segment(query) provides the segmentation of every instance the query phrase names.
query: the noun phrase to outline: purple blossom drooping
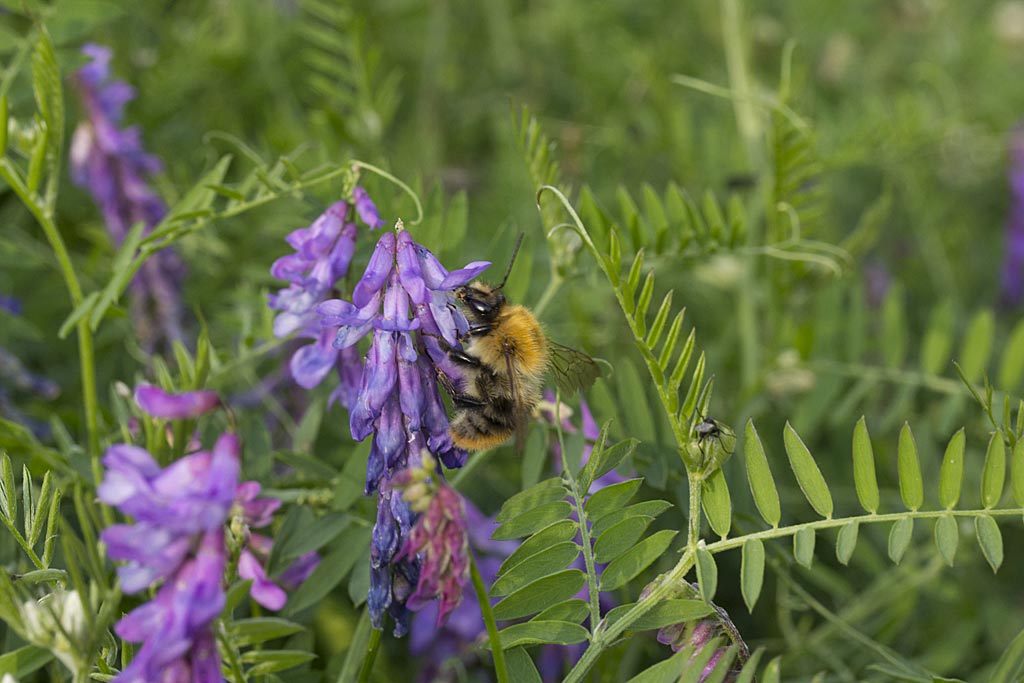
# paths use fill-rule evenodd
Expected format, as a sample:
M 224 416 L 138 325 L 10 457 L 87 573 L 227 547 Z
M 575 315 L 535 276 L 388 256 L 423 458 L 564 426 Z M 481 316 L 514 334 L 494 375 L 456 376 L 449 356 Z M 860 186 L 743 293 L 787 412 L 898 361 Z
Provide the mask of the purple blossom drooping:
M 368 597 L 372 626 L 380 629 L 385 612 L 395 619 L 395 635 L 405 635 L 410 617 L 406 603 L 420 582 L 421 559 L 418 554 L 400 553 L 417 517 L 402 496 L 382 485 L 411 462 L 421 462 L 423 457 L 438 459 L 448 467 L 461 467 L 467 454 L 451 442 L 448 419 L 437 383 L 437 367 L 457 376 L 437 338 L 454 345 L 469 325 L 452 302 L 451 289 L 469 283 L 491 264 L 487 262 L 473 262 L 462 269 L 448 272 L 430 251 L 415 242 L 399 222 L 395 231 L 383 233 L 350 300 L 332 299 L 317 306 L 323 328 L 335 334 L 334 347 L 341 350 L 353 349 L 358 341 L 372 332 L 371 342 L 349 417 L 352 436 L 359 441 L 372 436 L 365 486 L 367 495 L 378 490 L 378 513 L 371 544 L 371 584 Z
M 208 390 L 203 390 L 171 394 L 153 385 L 139 385 L 136 389 L 134 397 L 136 402 L 142 410 L 152 416 L 167 419 L 181 419 L 194 418 L 212 410 L 220 404 L 220 399 L 216 392 Z
M 1002 272 L 1001 292 L 1004 303 L 1011 306 L 1019 305 L 1024 298 L 1024 123 L 1015 129 L 1011 135 L 1009 184 L 1011 193 L 1010 202 L 1010 209 L 1005 229 L 1005 248 Z
M 107 472 L 97 491 L 98 499 L 134 519 L 134 524 L 112 524 L 100 534 L 110 558 L 124 562 L 117 569 L 123 592 L 133 594 L 156 586 L 156 596 L 120 619 L 114 630 L 123 640 L 142 643 L 129 665 L 114 679 L 118 683 L 149 683 L 153 681 L 190 681 L 216 683 L 223 681 L 213 628 L 226 600 L 223 583 L 228 554 L 225 524 L 233 517 L 232 534 L 249 539 L 249 528 L 267 526 L 281 501 L 259 497 L 261 487 L 255 482 L 240 482 L 240 442 L 236 434 L 226 433 L 219 437 L 211 451 L 195 451 L 162 468 L 146 450 L 126 443 L 110 447 L 102 460 Z M 154 387 L 142 387 L 135 393 L 140 407 L 151 414 L 193 417 L 219 401 L 213 392 L 166 393 Z M 274 610 L 284 605 L 285 596 L 281 588 L 268 580 L 254 583 L 252 593 L 255 600 Z M 245 548 L 239 562 L 239 575 L 262 573 L 258 560 Z
M 463 585 L 468 581 L 470 565 L 466 513 L 462 497 L 436 474 L 436 462 L 429 453 L 424 455 L 420 465 L 410 467 L 396 474 L 389 484 L 391 490 L 401 492 L 402 497 L 419 516 L 396 556 L 395 561 L 422 559 L 417 587 L 407 600 L 407 608 L 416 611 L 435 599 L 439 599 L 437 625 L 441 626 L 462 600 Z
M 201 451 L 185 456 L 162 470 L 145 450 L 124 444 L 111 447 L 103 459 L 107 473 L 97 492 L 100 500 L 137 520 L 134 524 L 116 524 L 104 530 L 101 536 L 111 558 L 127 562 L 117 568 L 122 590 L 134 594 L 162 581 L 155 597 L 132 611 L 119 621 L 114 631 L 125 640 L 142 643 L 131 663 L 114 680 L 120 683 L 143 683 L 160 680 L 190 680 L 205 683 L 220 682 L 220 659 L 214 642 L 213 624 L 224 605 L 225 595 L 221 584 L 227 559 L 223 526 L 233 503 L 239 475 L 239 440 L 234 434 L 221 435 L 212 451 Z
M 70 152 L 72 180 L 75 184 L 88 190 L 98 205 L 114 244 L 119 247 L 133 226 L 141 222 L 147 232 L 162 220 L 168 211 L 164 201 L 149 187 L 146 178 L 162 170 L 161 162 L 142 148 L 140 130 L 136 127 L 121 128 L 124 106 L 135 97 L 135 90 L 126 83 L 110 79 L 111 49 L 89 43 L 81 49 L 92 61 L 77 71 L 74 78 L 87 116 L 74 131 Z M 149 351 L 183 339 L 183 311 L 181 293 L 185 270 L 182 261 L 173 250 L 165 247 L 149 258 L 135 276 L 130 286 L 132 318 L 144 348 Z
M 372 230 L 384 224 L 364 189 L 356 185 L 353 191 L 354 205 L 341 200 L 331 206 L 308 227 L 293 231 L 286 239 L 296 252 L 279 258 L 272 266 L 271 275 L 290 284 L 268 299 L 270 307 L 281 312 L 274 319 L 274 335 L 283 338 L 293 334 L 313 341 L 298 349 L 291 358 L 290 367 L 293 378 L 303 388 L 310 389 L 320 384 L 333 368 L 341 381 L 331 398 L 350 408 L 355 399 L 362 363 L 356 348 L 339 349 L 333 344 L 338 330 L 321 326 L 316 306 L 330 298 L 338 283 L 347 273 L 355 251 L 357 234 L 356 215 Z

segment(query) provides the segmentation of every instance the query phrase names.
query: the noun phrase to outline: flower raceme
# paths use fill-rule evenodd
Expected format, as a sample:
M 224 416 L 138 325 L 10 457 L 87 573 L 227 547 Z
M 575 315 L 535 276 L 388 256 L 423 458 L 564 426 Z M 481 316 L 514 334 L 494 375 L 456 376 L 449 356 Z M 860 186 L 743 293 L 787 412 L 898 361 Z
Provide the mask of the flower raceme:
M 437 626 L 443 624 L 462 599 L 462 590 L 469 576 L 469 546 L 466 510 L 461 496 L 437 475 L 435 459 L 426 452 L 419 466 L 407 468 L 395 475 L 388 485 L 392 490 L 402 491 L 402 497 L 419 516 L 394 560 L 423 558 L 416 590 L 408 597 L 407 608 L 417 611 L 435 598 L 439 599 Z
M 449 433 L 449 425 L 437 382 L 438 367 L 451 376 L 458 376 L 437 339 L 456 345 L 459 336 L 469 325 L 454 305 L 450 291 L 476 278 L 491 263 L 475 262 L 449 273 L 429 250 L 415 242 L 399 221 L 395 230 L 381 235 L 363 274 L 353 290 L 351 301 L 336 299 L 324 301 L 316 307 L 322 328 L 334 335 L 334 347 L 342 352 L 353 349 L 359 340 L 371 334 L 370 345 L 349 416 L 351 434 L 358 441 L 372 436 L 365 486 L 367 495 L 378 490 L 378 512 L 371 543 L 371 582 L 368 599 L 373 627 L 381 628 L 385 612 L 395 619 L 395 635 L 402 636 L 408 631 L 409 613 L 406 602 L 415 595 L 414 604 L 420 604 L 422 582 L 433 580 L 436 567 L 425 563 L 418 553 L 402 552 L 418 516 L 406 500 L 387 487 L 385 483 L 412 463 L 438 459 L 448 467 L 462 467 L 467 454 L 453 445 Z
M 133 225 L 142 223 L 147 231 L 160 222 L 168 212 L 165 203 L 148 185 L 146 178 L 163 170 L 160 160 L 142 149 L 140 130 L 136 127 L 120 128 L 125 105 L 135 97 L 135 90 L 126 83 L 110 79 L 111 49 L 89 43 L 81 51 L 92 60 L 79 70 L 74 77 L 87 118 L 79 124 L 73 136 L 70 153 L 72 179 L 75 184 L 88 190 L 101 210 L 107 228 L 115 245 L 121 245 Z M 176 253 L 165 247 L 146 261 L 131 283 L 131 308 L 133 320 L 144 347 L 149 350 L 183 339 L 181 291 L 185 273 L 184 265 Z
M 293 334 L 313 341 L 297 349 L 290 361 L 290 370 L 297 384 L 306 389 L 317 387 L 334 368 L 341 382 L 331 398 L 350 408 L 359 384 L 361 360 L 355 348 L 340 349 L 335 347 L 336 330 L 322 327 L 316 309 L 317 305 L 330 298 L 338 283 L 347 273 L 356 248 L 357 228 L 356 217 L 372 230 L 384 225 L 374 204 L 363 188 L 356 186 L 353 190 L 352 202 L 338 201 L 332 205 L 308 227 L 293 231 L 285 239 L 296 251 L 278 259 L 271 267 L 271 275 L 290 284 L 269 298 L 269 306 L 279 312 L 274 321 L 274 335 L 283 338 Z
M 111 558 L 125 562 L 117 568 L 122 590 L 130 595 L 158 585 L 154 598 L 131 611 L 114 628 L 124 640 L 142 643 L 130 665 L 117 676 L 118 683 L 140 683 L 159 680 L 188 680 L 204 683 L 222 680 L 213 626 L 225 603 L 223 582 L 229 554 L 225 524 L 231 519 L 231 538 L 241 539 L 240 577 L 255 579 L 251 592 L 256 601 L 273 610 L 283 606 L 285 596 L 279 587 L 270 582 L 246 544 L 253 538 L 248 529 L 267 526 L 281 502 L 259 497 L 260 487 L 256 482 L 240 482 L 240 441 L 234 433 L 221 434 L 213 448 L 190 453 L 162 469 L 145 449 L 126 444 L 113 445 L 104 456 L 105 476 L 97 491 L 100 500 L 134 519 L 134 524 L 113 524 L 101 534 Z M 139 406 L 162 417 L 196 417 L 220 403 L 212 391 L 171 395 L 157 388 L 143 386 L 135 393 Z

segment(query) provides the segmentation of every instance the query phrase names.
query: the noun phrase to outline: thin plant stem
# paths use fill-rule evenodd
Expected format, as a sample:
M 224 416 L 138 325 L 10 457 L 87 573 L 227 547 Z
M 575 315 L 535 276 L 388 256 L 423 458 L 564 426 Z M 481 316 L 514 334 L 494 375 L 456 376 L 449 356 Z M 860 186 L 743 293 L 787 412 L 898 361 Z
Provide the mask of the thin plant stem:
M 379 648 L 383 633 L 381 629 L 372 629 L 367 647 L 359 673 L 358 683 L 368 683 Z
M 42 206 L 38 197 L 25 186 L 14 167 L 8 159 L 0 159 L 0 175 L 17 194 L 39 224 L 55 255 L 61 275 L 69 294 L 73 309 L 83 301 L 83 292 L 65 243 L 53 220 L 53 209 Z M 100 465 L 99 412 L 96 385 L 93 335 L 88 316 L 84 315 L 76 323 L 88 450 L 90 456 L 93 476 L 97 487 L 102 479 L 102 471 Z
M 694 473 L 688 471 L 689 495 L 689 509 L 688 528 L 687 547 L 692 550 L 695 550 L 700 539 L 700 526 L 701 502 L 702 492 L 701 479 Z
M 471 578 L 486 628 L 491 648 L 495 671 L 498 683 L 509 683 L 507 666 L 492 608 L 488 597 L 487 590 L 471 551 L 469 554 Z
M 555 297 L 559 291 L 564 281 L 563 278 L 555 274 L 549 280 L 545 289 L 533 310 L 536 315 L 540 316 Z

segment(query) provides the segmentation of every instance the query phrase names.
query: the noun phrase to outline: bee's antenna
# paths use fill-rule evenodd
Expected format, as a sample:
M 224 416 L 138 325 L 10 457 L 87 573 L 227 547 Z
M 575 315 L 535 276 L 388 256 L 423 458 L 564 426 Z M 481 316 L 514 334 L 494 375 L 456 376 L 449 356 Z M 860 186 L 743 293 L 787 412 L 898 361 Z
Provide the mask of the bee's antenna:
M 504 286 L 510 273 L 521 245 L 525 236 L 525 232 L 521 232 L 515 244 L 509 263 L 507 267 L 501 284 L 494 288 L 496 290 L 501 290 Z

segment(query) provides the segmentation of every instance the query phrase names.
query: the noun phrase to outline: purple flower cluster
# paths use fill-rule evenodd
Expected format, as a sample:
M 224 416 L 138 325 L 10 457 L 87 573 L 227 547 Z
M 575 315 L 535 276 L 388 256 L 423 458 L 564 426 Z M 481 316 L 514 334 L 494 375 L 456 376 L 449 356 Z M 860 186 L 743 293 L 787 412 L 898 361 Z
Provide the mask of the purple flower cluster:
M 1024 298 L 1024 123 L 1015 129 L 1011 135 L 1010 156 L 1010 173 L 1009 177 L 1011 194 L 1009 214 L 1005 230 L 1005 240 L 1006 244 L 1002 272 L 1002 298 L 1007 305 L 1018 306 Z
M 323 327 L 335 333 L 334 347 L 340 350 L 352 349 L 367 334 L 373 333 L 354 402 L 350 406 L 350 429 L 354 439 L 361 440 L 373 435 L 366 478 L 366 494 L 378 490 L 378 514 L 371 543 L 371 585 L 368 598 L 373 626 L 380 629 L 386 611 L 395 619 L 395 635 L 404 635 L 408 628 L 409 613 L 406 603 L 421 580 L 421 558 L 411 553 L 400 553 L 415 522 L 415 514 L 404 499 L 382 485 L 411 462 L 421 462 L 423 457 L 438 459 L 448 467 L 462 467 L 467 453 L 455 447 L 450 438 L 448 420 L 436 380 L 438 367 L 457 377 L 437 339 L 456 345 L 459 334 L 469 328 L 465 319 L 453 304 L 450 291 L 475 279 L 490 263 L 476 261 L 457 271 L 447 271 L 427 248 L 417 244 L 399 223 L 395 232 L 383 233 L 350 300 L 327 300 L 316 307 Z M 425 569 L 433 571 L 438 567 L 429 564 Z
M 120 246 L 132 226 L 142 222 L 148 231 L 163 219 L 167 212 L 165 203 L 147 184 L 146 177 L 162 171 L 159 159 L 145 152 L 142 146 L 140 130 L 136 127 L 121 128 L 124 106 L 135 97 L 135 90 L 125 83 L 110 79 L 111 49 L 90 43 L 81 49 L 92 61 L 77 72 L 75 78 L 87 118 L 79 124 L 73 136 L 70 153 L 72 178 L 75 184 L 88 190 L 99 206 L 114 243 Z M 181 290 L 185 272 L 181 259 L 170 248 L 164 248 L 147 260 L 131 283 L 132 300 L 131 309 L 136 328 L 144 347 L 149 350 L 183 339 Z
M 339 349 L 333 344 L 338 330 L 322 326 L 315 307 L 331 297 L 339 281 L 347 274 L 356 246 L 357 229 L 355 215 L 372 230 L 384 225 L 375 206 L 363 188 L 356 186 L 353 191 L 353 203 L 339 201 L 332 205 L 308 227 L 293 231 L 285 238 L 296 251 L 278 259 L 270 270 L 274 277 L 290 282 L 288 286 L 269 298 L 270 308 L 280 311 L 274 321 L 274 335 L 280 339 L 293 334 L 313 341 L 298 349 L 291 358 L 290 367 L 294 380 L 303 388 L 310 389 L 320 384 L 333 368 L 337 371 L 340 383 L 330 399 L 350 408 L 356 397 L 362 363 L 356 348 Z
M 232 535 L 253 546 L 249 529 L 267 526 L 281 502 L 259 497 L 260 487 L 256 482 L 240 482 L 240 443 L 237 436 L 228 432 L 219 437 L 213 449 L 191 453 L 163 468 L 144 449 L 124 443 L 110 447 L 104 457 L 106 475 L 97 492 L 100 500 L 136 520 L 133 524 L 115 524 L 104 530 L 101 536 L 112 559 L 125 561 L 118 568 L 122 591 L 133 594 L 159 584 L 155 597 L 121 619 L 114 630 L 125 640 L 142 643 L 130 665 L 117 676 L 118 683 L 142 683 L 160 680 L 210 683 L 223 681 L 212 626 L 226 603 L 222 583 L 229 551 L 224 524 L 233 517 Z M 157 417 L 194 418 L 220 404 L 214 392 L 190 392 L 173 395 L 151 386 L 140 386 L 135 393 L 139 406 Z M 262 567 L 246 545 L 241 551 L 239 576 L 253 579 L 252 598 L 269 608 L 278 610 L 285 602 L 284 592 L 267 578 Z M 308 562 L 299 572 L 303 580 L 312 570 Z
M 419 580 L 413 593 L 408 597 L 406 605 L 409 609 L 417 611 L 436 598 L 439 599 L 437 625 L 441 626 L 462 600 L 462 589 L 468 578 L 470 565 L 466 513 L 462 497 L 436 474 L 436 464 L 433 457 L 427 452 L 419 466 L 410 467 L 396 474 L 388 485 L 389 489 L 400 491 L 403 498 L 419 516 L 394 559 L 395 562 L 421 560 Z
M 214 642 L 213 623 L 224 606 L 225 596 L 221 583 L 226 561 L 224 524 L 233 503 L 239 476 L 239 442 L 234 434 L 221 435 L 212 451 L 195 452 L 162 469 L 145 450 L 124 444 L 111 447 L 103 459 L 108 472 L 98 491 L 99 499 L 137 520 L 134 524 L 116 524 L 103 531 L 102 537 L 111 558 L 127 562 L 117 568 L 123 591 L 134 594 L 162 581 L 154 599 L 140 606 L 120 620 L 115 629 L 122 639 L 142 643 L 130 665 L 114 679 L 120 683 L 142 683 L 159 680 L 191 680 L 200 683 L 222 682 L 219 656 Z

